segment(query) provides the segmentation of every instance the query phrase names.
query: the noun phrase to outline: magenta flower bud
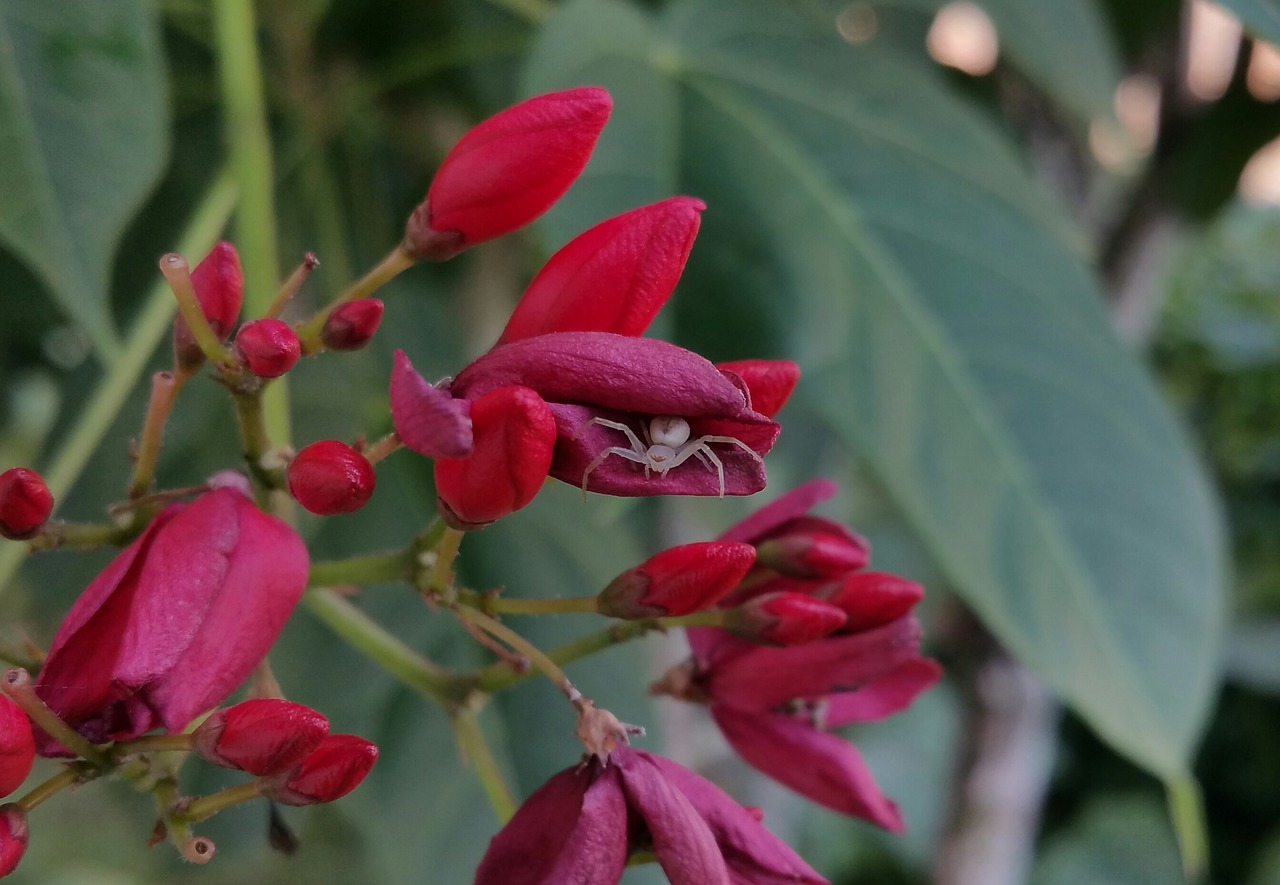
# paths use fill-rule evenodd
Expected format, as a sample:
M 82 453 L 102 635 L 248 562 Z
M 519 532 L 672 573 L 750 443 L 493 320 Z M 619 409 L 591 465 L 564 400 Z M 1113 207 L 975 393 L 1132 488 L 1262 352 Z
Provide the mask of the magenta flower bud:
M 442 516 L 452 527 L 465 530 L 481 527 L 526 506 L 536 495 L 548 475 L 556 440 L 556 423 L 546 403 L 533 391 L 525 387 L 507 386 L 489 392 L 470 402 L 470 415 L 475 441 L 469 454 L 461 458 L 437 458 L 435 465 L 435 481 Z
M 371 742 L 358 736 L 346 734 L 331 734 L 324 738 L 315 750 L 292 770 L 278 774 L 264 783 L 264 795 L 282 804 L 298 806 L 331 802 L 349 793 L 361 783 L 377 759 L 379 749 Z
M 54 502 L 52 494 L 39 473 L 28 468 L 16 467 L 0 473 L 0 536 L 13 540 L 24 540 L 35 535 L 44 524 L 51 512 Z
M 826 579 L 840 577 L 865 566 L 870 560 L 870 548 L 865 539 L 828 520 L 810 517 L 802 517 L 790 522 L 777 534 L 758 544 L 758 562 L 790 577 L 817 579 Z
M 598 596 L 599 612 L 614 617 L 631 619 L 685 614 L 709 608 L 738 584 L 755 560 L 755 549 L 749 544 L 713 541 L 687 544 L 665 550 L 615 578 Z
M 466 248 L 512 231 L 536 219 L 561 197 L 585 167 L 613 105 L 606 90 L 584 87 L 535 97 L 496 114 L 468 131 L 445 157 L 430 186 L 426 199 L 412 214 L 406 226 L 404 247 L 418 259 L 443 260 Z
M 670 295 L 682 273 L 699 227 L 703 201 L 687 197 L 675 197 L 627 212 L 591 228 L 562 247 L 537 274 L 520 299 L 498 343 L 503 343 L 552 332 L 593 331 L 635 336 L 642 334 Z
M 309 567 L 306 547 L 289 525 L 260 511 L 239 489 L 223 485 L 189 503 L 170 505 L 96 577 L 73 605 L 57 631 L 35 685 L 36 693 L 66 722 L 91 741 L 128 740 L 159 726 L 176 733 L 198 714 L 223 701 L 263 659 L 304 591 Z M 37 750 L 43 755 L 64 755 L 66 750 L 41 732 L 37 734 Z
M 845 578 L 834 592 L 823 596 L 830 602 L 845 611 L 848 617 L 848 625 L 851 629 L 866 630 L 887 624 L 907 614 L 923 598 L 924 590 L 920 585 L 895 575 L 878 572 L 859 572 Z
M 361 298 L 341 304 L 331 312 L 325 322 L 321 335 L 321 340 L 326 348 L 337 351 L 351 351 L 360 349 L 367 345 L 377 331 L 382 318 L 384 306 L 381 300 L 374 298 Z
M 191 280 L 202 310 L 219 339 L 225 339 L 234 327 L 241 308 L 243 297 L 243 274 L 236 250 L 231 243 L 224 241 L 218 243 L 191 273 Z M 175 317 L 173 327 L 173 345 L 176 365 L 188 369 L 197 367 L 204 361 L 204 355 L 197 344 L 189 327 L 180 314 Z
M 29 831 L 26 811 L 16 803 L 0 805 L 0 878 L 12 873 L 20 862 L 27 848 L 29 837 Z
M 725 628 L 737 635 L 754 641 L 783 646 L 803 645 L 827 636 L 843 626 L 847 618 L 845 612 L 836 606 L 803 593 L 779 591 L 753 597 L 741 606 L 726 613 Z
M 241 361 L 253 375 L 264 378 L 276 378 L 288 372 L 298 361 L 301 351 L 301 346 L 297 335 L 289 325 L 276 318 L 261 318 L 243 324 L 235 337 L 235 351 Z
M 750 359 L 746 360 L 717 363 L 719 369 L 736 374 L 749 390 L 751 408 L 771 418 L 785 405 L 799 380 L 801 370 L 794 362 L 782 360 Z
M 22 784 L 31 770 L 35 756 L 35 744 L 31 723 L 19 706 L 6 695 L 0 694 L 0 797 L 10 794 Z
M 286 477 L 290 493 L 305 509 L 314 514 L 326 516 L 353 512 L 363 507 L 374 493 L 376 476 L 373 466 L 364 455 L 344 443 L 334 440 L 325 440 L 310 444 L 297 453 L 288 466 Z
M 248 700 L 213 713 L 193 732 L 194 749 L 205 760 L 222 767 L 245 771 L 258 776 L 276 775 L 300 764 L 320 745 L 329 732 L 328 719 L 318 712 L 300 704 L 273 698 Z

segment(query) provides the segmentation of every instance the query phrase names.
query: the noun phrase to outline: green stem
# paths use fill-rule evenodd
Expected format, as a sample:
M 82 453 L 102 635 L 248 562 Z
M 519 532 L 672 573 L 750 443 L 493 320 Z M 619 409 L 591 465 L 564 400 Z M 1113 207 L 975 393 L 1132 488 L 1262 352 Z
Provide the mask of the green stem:
M 546 599 L 531 599 L 511 598 L 500 596 L 485 597 L 481 608 L 492 613 L 532 615 L 570 613 L 596 613 L 598 609 L 596 596 Z
M 157 281 L 148 294 L 143 308 L 131 329 L 117 359 L 113 361 L 93 391 L 85 407 L 79 410 L 74 424 L 43 475 L 56 500 L 65 497 L 121 411 L 123 405 L 161 339 L 168 331 L 174 311 L 173 295 L 164 281 Z M 213 244 L 229 218 L 236 201 L 236 184 L 224 168 L 212 183 L 179 239 L 177 250 L 184 254 L 204 254 Z M 25 552 L 23 545 L 0 546 L 0 589 L 7 587 Z
M 122 526 L 110 524 L 86 524 L 53 522 L 46 525 L 41 533 L 28 543 L 32 551 L 49 550 L 67 546 L 85 548 L 124 544 L 136 534 L 133 525 Z
M 313 353 L 322 348 L 320 337 L 327 319 L 334 309 L 346 302 L 367 297 L 400 273 L 414 265 L 416 261 L 402 245 L 397 245 L 377 264 L 327 306 L 311 317 L 298 328 L 298 335 L 301 340 L 304 354 Z
M 479 725 L 475 712 L 468 708 L 459 708 L 450 716 L 458 746 L 473 765 L 477 777 L 499 821 L 504 824 L 514 815 L 517 804 L 505 780 Z
M 446 526 L 435 547 L 436 556 L 427 578 L 427 585 L 424 589 L 439 595 L 447 602 L 451 601 L 450 597 L 457 594 L 453 585 L 453 576 L 452 567 L 458 553 L 464 532 Z
M 577 693 L 572 683 L 564 672 L 553 659 L 520 634 L 493 618 L 473 608 L 458 605 L 454 610 L 458 617 L 465 622 L 472 624 L 505 643 L 514 650 L 528 659 L 532 665 L 544 675 L 572 701 Z
M 374 583 L 386 581 L 410 580 L 417 556 L 411 547 L 399 550 L 357 556 L 339 560 L 312 562 L 308 582 L 309 586 L 325 586 Z
M 196 823 L 230 807 L 260 798 L 262 794 L 262 780 L 254 780 L 247 783 L 238 785 L 204 796 L 191 799 L 173 817 L 186 824 Z
M 653 631 L 664 629 L 660 619 L 644 619 L 619 623 L 600 631 L 584 636 L 546 652 L 546 656 L 559 665 L 564 665 Z M 494 693 L 531 678 L 532 674 L 517 672 L 504 662 L 498 662 L 475 671 L 473 684 L 477 690 L 489 693 Z
M 317 588 L 307 592 L 302 600 L 309 610 L 349 644 L 366 655 L 403 682 L 446 708 L 457 704 L 459 681 L 453 671 L 429 660 L 408 646 L 343 597 L 329 589 Z
M 25 811 L 30 811 L 62 790 L 82 783 L 97 777 L 100 772 L 94 769 L 85 767 L 76 763 L 71 763 L 58 773 L 35 787 L 15 802 Z
M 151 393 L 139 443 L 137 457 L 128 491 L 129 498 L 139 498 L 147 493 L 154 478 L 154 473 L 161 447 L 163 431 L 183 382 L 171 372 L 161 371 L 153 374 Z
M 36 695 L 29 673 L 21 668 L 10 668 L 4 675 L 2 685 L 4 694 L 16 703 L 32 722 L 64 747 L 100 769 L 106 769 L 112 766 L 110 759 L 98 748 L 64 722 Z
M 252 0 L 215 0 L 213 7 L 217 55 L 229 154 L 242 195 L 236 214 L 236 238 L 245 278 L 245 308 L 248 316 L 265 316 L 280 284 L 274 201 L 274 177 L 271 144 L 265 108 L 262 74 L 258 53 L 258 38 Z M 271 386 L 267 393 L 266 425 L 272 437 L 284 443 L 290 438 L 287 390 L 283 382 Z
M 1194 883 L 1204 881 L 1208 869 L 1209 849 L 1206 818 L 1204 813 L 1203 798 L 1199 785 L 1191 775 L 1183 775 L 1165 782 L 1167 801 L 1173 826 L 1177 839 L 1184 873 L 1188 881 Z
M 187 259 L 179 253 L 168 253 L 159 260 L 158 266 L 173 294 L 179 311 L 201 352 L 210 363 L 217 365 L 229 359 L 229 352 L 223 345 L 204 313 L 193 284 Z
M 191 751 L 193 747 L 193 739 L 191 733 L 175 733 L 177 734 L 148 735 L 114 744 L 111 748 L 112 755 L 118 760 L 128 756 L 144 753 L 174 751 Z
M 281 488 L 284 484 L 280 470 L 270 470 L 263 462 L 264 456 L 273 448 L 264 407 L 263 391 L 259 389 L 251 391 L 233 391 L 237 421 L 244 456 L 254 482 L 257 502 L 263 509 L 267 509 L 269 490 Z

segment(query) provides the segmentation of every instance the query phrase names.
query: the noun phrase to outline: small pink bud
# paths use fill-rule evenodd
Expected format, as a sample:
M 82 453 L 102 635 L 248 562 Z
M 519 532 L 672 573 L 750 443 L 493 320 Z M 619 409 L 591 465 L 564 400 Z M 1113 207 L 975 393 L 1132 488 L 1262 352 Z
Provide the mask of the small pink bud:
M 586 165 L 613 106 L 607 91 L 599 88 L 584 87 L 535 97 L 496 114 L 468 131 L 445 157 L 430 186 L 427 197 L 412 214 L 406 226 L 404 246 L 417 259 L 444 260 L 473 245 L 506 234 L 536 219 L 564 194 Z
M 599 594 L 598 603 L 601 614 L 622 618 L 642 618 L 684 614 L 708 608 L 734 588 L 750 568 L 755 559 L 755 550 L 750 544 L 713 541 L 687 544 L 663 551 L 617 577 Z
M 718 363 L 716 367 L 736 374 L 744 381 L 750 393 L 751 407 L 756 411 L 772 418 L 786 403 L 799 380 L 800 372 L 799 366 L 788 360 L 750 359 L 746 360 Z
M 241 308 L 243 296 L 243 274 L 236 250 L 231 243 L 224 241 L 218 243 L 191 273 L 191 280 L 202 310 L 219 339 L 225 339 L 234 327 Z M 199 348 L 187 323 L 179 313 L 173 322 L 173 342 L 176 364 L 181 367 L 197 367 L 204 361 L 204 355 Z
M 0 536 L 13 540 L 24 540 L 35 535 L 48 518 L 54 503 L 52 495 L 40 474 L 28 468 L 16 467 L 0 473 Z
M 235 349 L 238 356 L 251 373 L 261 378 L 276 378 L 288 372 L 298 361 L 301 350 L 298 336 L 289 325 L 276 318 L 262 318 L 245 323 L 238 332 L 235 341 Z
M 725 628 L 744 638 L 776 645 L 788 646 L 805 644 L 827 636 L 845 624 L 846 613 L 837 606 L 802 593 L 792 592 L 774 592 L 761 595 L 726 613 Z
M 358 736 L 346 734 L 330 734 L 294 769 L 277 775 L 265 782 L 264 795 L 282 804 L 300 806 L 334 801 L 355 789 L 363 780 L 377 759 L 379 749 L 371 742 Z
M 826 597 L 830 603 L 839 607 L 847 614 L 850 629 L 860 631 L 890 623 L 908 612 L 923 598 L 924 591 L 921 585 L 891 574 L 878 572 L 859 572 L 845 578 L 836 591 Z
M 299 451 L 289 465 L 286 478 L 291 495 L 309 512 L 326 516 L 353 512 L 363 507 L 375 491 L 376 477 L 373 467 L 364 455 L 344 443 L 334 440 L 325 440 L 310 444 Z
M 549 472 L 557 435 L 555 419 L 546 403 L 533 391 L 525 387 L 507 386 L 490 391 L 469 403 L 474 443 L 470 454 L 460 458 L 438 458 L 435 463 L 435 480 L 442 516 L 449 525 L 464 530 L 481 527 L 526 506 L 539 491 Z
M 35 756 L 35 744 L 31 723 L 19 706 L 6 695 L 0 694 L 0 796 L 7 796 L 21 785 L 31 770 Z
M 193 733 L 195 751 L 206 760 L 222 767 L 246 771 L 257 776 L 275 775 L 299 765 L 317 748 L 328 734 L 329 724 L 323 715 L 305 706 L 280 699 L 265 698 L 250 700 L 213 712 Z
M 0 806 L 0 878 L 8 875 L 18 866 L 27 848 L 29 835 L 26 811 L 19 805 L 12 803 Z
M 384 306 L 381 300 L 374 298 L 362 298 L 346 302 L 334 309 L 327 318 L 321 334 L 322 342 L 327 349 L 338 351 L 350 351 L 362 348 L 369 343 L 379 327 L 382 318 Z
M 790 577 L 823 579 L 840 577 L 864 567 L 870 561 L 870 546 L 865 539 L 824 518 L 800 517 L 790 522 L 776 535 L 758 544 L 758 562 Z

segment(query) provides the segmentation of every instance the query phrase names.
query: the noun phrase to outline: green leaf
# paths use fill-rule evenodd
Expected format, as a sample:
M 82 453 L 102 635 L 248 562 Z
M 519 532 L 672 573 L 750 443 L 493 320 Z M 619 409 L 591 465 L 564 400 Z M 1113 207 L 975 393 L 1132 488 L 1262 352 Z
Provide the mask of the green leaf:
M 163 168 L 168 147 L 166 84 L 152 4 L 141 0 L 43 2 L 39 0 L 8 0 L 0 5 L 0 171 L 0 239 L 40 277 L 67 316 L 84 330 L 102 357 L 110 357 L 119 347 L 109 307 L 108 282 L 114 249 L 126 223 Z
M 1274 43 L 1280 44 L 1280 3 L 1275 0 L 1218 0 L 1222 5 L 1238 16 L 1246 28 L 1260 37 Z
M 1038 672 L 1115 747 L 1159 774 L 1183 771 L 1216 687 L 1222 624 L 1222 536 L 1215 502 L 1180 430 L 1144 372 L 1113 336 L 1074 231 L 1030 177 L 1005 138 L 943 87 L 930 68 L 874 43 L 856 49 L 807 26 L 779 5 L 685 0 L 655 22 L 618 3 L 570 2 L 545 29 L 527 70 L 530 92 L 586 81 L 664 98 L 659 108 L 618 101 L 611 127 L 649 121 L 651 144 L 674 138 L 676 170 L 656 169 L 652 151 L 602 139 L 600 160 L 549 221 L 553 231 L 577 230 L 614 211 L 623 181 L 632 193 L 659 196 L 670 179 L 710 204 L 678 302 L 686 341 L 716 358 L 748 356 L 754 344 L 798 358 L 807 374 L 797 395 L 862 457 L 957 588 L 1009 648 Z M 749 315 L 763 304 L 774 320 L 754 326 Z

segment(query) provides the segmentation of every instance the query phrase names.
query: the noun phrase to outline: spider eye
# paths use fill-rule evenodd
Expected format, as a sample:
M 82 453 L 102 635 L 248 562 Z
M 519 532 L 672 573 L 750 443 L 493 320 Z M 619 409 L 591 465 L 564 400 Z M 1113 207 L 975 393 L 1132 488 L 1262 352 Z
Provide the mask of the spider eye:
M 668 416 L 659 416 L 651 419 L 649 427 L 651 443 L 655 445 L 663 445 L 676 448 L 687 442 L 690 437 L 690 428 L 688 423 L 684 418 Z

